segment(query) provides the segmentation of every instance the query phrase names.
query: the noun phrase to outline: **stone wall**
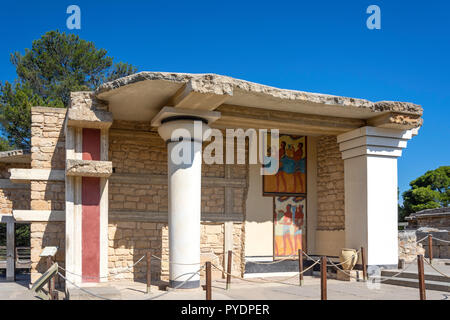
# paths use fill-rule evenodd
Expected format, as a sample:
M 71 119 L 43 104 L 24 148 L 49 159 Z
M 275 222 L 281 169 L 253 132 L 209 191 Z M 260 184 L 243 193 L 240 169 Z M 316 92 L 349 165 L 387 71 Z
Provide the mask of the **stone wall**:
M 66 113 L 66 109 L 41 107 L 32 107 L 31 142 L 31 169 L 54 169 L 65 170 L 65 144 L 64 131 L 63 127 Z M 55 260 L 62 266 L 64 266 L 65 252 L 65 226 L 64 222 L 33 222 L 31 225 L 31 278 L 33 283 L 46 269 L 46 262 L 38 256 L 45 246 L 57 246 L 59 249 Z M 65 210 L 65 186 L 64 182 L 58 181 L 31 181 L 31 197 L 30 210 Z
M 27 184 L 15 184 L 13 188 L 0 188 L 0 214 L 12 214 L 12 209 L 19 210 L 30 210 L 30 186 Z M 0 163 L 0 179 L 9 179 L 10 175 L 8 170 L 11 168 L 28 168 L 31 166 L 27 163 Z
M 444 230 L 437 230 L 431 231 L 433 230 L 425 231 L 417 230 L 416 233 L 419 240 L 431 234 L 433 238 L 432 241 L 432 248 L 433 258 L 448 259 L 450 258 L 450 231 Z M 425 257 L 429 257 L 429 252 L 428 239 L 426 239 L 422 242 L 425 253 Z M 443 240 L 445 241 L 439 241 L 438 239 Z
M 148 252 L 157 257 L 152 257 L 152 262 L 151 267 L 153 280 L 168 280 L 169 272 L 169 262 L 168 227 L 166 223 L 156 222 L 117 221 L 109 224 L 109 243 L 108 262 L 111 281 L 125 279 L 137 281 L 146 279 L 146 260 L 145 258 L 133 268 L 133 265 Z M 224 267 L 224 223 L 207 223 L 203 222 L 201 226 L 201 264 L 207 261 L 210 261 L 217 266 Z M 233 255 L 232 272 L 236 275 L 242 275 L 244 264 L 240 256 L 243 240 L 243 223 L 237 223 L 233 225 L 233 252 L 237 254 Z M 222 273 L 214 268 L 213 273 L 214 278 L 222 277 Z
M 167 159 L 166 146 L 155 130 L 146 123 L 118 121 L 114 123 L 110 131 L 110 144 L 109 157 L 113 164 L 113 175 L 132 175 L 136 176 L 151 175 L 157 177 L 155 181 L 147 180 L 143 183 L 138 183 L 111 179 L 109 190 L 109 268 L 112 279 L 143 279 L 145 275 L 145 263 L 138 264 L 134 273 L 128 272 L 115 276 L 115 273 L 133 265 L 143 254 L 149 250 L 158 257 L 162 257 L 163 262 L 153 259 L 153 278 L 168 278 L 168 239 L 167 216 L 168 207 L 167 184 Z M 203 177 L 222 179 L 227 178 L 244 180 L 244 185 L 229 188 L 226 184 L 203 186 L 202 191 L 202 213 L 220 215 L 225 219 L 238 221 L 233 228 L 234 250 L 236 254 L 233 259 L 235 272 L 242 273 L 244 266 L 242 257 L 244 242 L 242 221 L 245 211 L 244 203 L 246 194 L 247 166 L 203 165 Z M 65 170 L 65 146 L 64 129 L 65 109 L 34 107 L 32 111 L 32 159 L 31 168 L 48 168 Z M 36 280 L 46 268 L 44 260 L 39 257 L 43 247 L 51 245 L 59 247 L 57 262 L 64 266 L 65 231 L 64 222 L 34 222 L 31 227 L 32 261 L 32 281 Z M 30 195 L 31 201 L 30 210 L 65 210 L 65 182 L 49 181 L 31 181 Z M 208 222 L 203 218 L 202 227 L 202 259 L 211 257 L 223 265 L 224 238 L 222 222 Z M 228 213 L 225 205 L 226 193 L 233 200 L 228 202 Z M 90 95 L 79 95 L 78 98 L 89 102 Z
M 423 227 L 435 228 L 444 229 L 450 229 L 450 207 L 444 207 L 442 208 L 428 209 L 413 213 L 410 216 L 406 217 L 408 224 L 407 229 L 417 229 Z
M 167 167 L 167 147 L 154 128 L 143 122 L 114 121 L 110 131 L 109 146 L 109 158 L 113 165 L 113 174 L 110 179 L 109 188 L 109 268 L 112 280 L 122 278 L 140 280 L 145 278 L 145 263 L 140 263 L 131 271 L 112 276 L 113 274 L 130 267 L 148 251 L 163 260 L 152 259 L 152 278 L 167 280 L 169 265 L 167 214 L 168 210 Z M 208 165 L 202 164 L 203 179 L 201 204 L 202 212 L 201 239 L 202 263 L 208 259 L 223 266 L 224 240 L 224 221 L 235 221 L 233 228 L 233 244 L 235 255 L 233 259 L 233 270 L 240 275 L 244 269 L 244 259 L 241 258 L 244 252 L 243 219 L 245 212 L 245 201 L 247 189 L 248 165 Z M 227 185 L 226 179 L 236 179 L 242 182 L 239 186 Z M 221 272 L 215 271 L 214 276 L 221 276 Z
M 399 254 L 399 260 L 405 260 L 406 264 L 412 261 L 416 258 L 418 254 L 424 254 L 425 252 L 422 245 L 423 242 L 418 244 L 416 243 L 418 239 L 415 231 L 399 231 L 398 236 Z
M 344 190 L 344 164 L 341 153 L 338 146 L 336 136 L 323 136 L 318 139 L 317 148 L 317 197 L 318 201 L 317 220 L 317 230 L 345 230 L 345 208 L 344 201 L 345 197 Z

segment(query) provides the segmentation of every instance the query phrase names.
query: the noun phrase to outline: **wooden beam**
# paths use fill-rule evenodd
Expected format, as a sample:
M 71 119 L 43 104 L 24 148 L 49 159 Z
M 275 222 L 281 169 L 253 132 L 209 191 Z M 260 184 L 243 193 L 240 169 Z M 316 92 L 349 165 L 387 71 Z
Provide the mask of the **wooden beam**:
M 366 125 L 365 120 L 348 118 L 335 117 L 315 115 L 292 112 L 283 112 L 266 109 L 229 105 L 222 105 L 214 110 L 221 113 L 221 118 L 212 124 L 217 128 L 244 128 L 267 129 L 279 129 L 281 133 L 321 135 L 324 134 L 335 135 L 355 129 Z
M 15 281 L 15 228 L 15 224 L 13 220 L 11 220 L 7 222 L 6 236 L 6 243 L 7 247 L 6 256 L 7 254 L 6 263 L 6 280 L 9 281 Z

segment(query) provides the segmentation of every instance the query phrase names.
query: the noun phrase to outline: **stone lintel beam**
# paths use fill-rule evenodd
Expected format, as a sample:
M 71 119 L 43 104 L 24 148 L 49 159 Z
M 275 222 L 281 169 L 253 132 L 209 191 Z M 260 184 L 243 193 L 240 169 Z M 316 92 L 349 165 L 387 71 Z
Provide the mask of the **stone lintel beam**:
M 168 212 L 159 212 L 137 211 L 122 210 L 114 211 L 114 210 L 109 212 L 109 216 L 111 221 L 134 221 L 157 222 L 161 222 L 168 223 Z M 201 222 L 225 222 L 229 221 L 236 222 L 243 222 L 244 218 L 243 214 L 239 213 L 224 214 L 222 213 L 213 213 L 201 212 Z
M 145 184 L 167 185 L 168 180 L 166 175 L 148 174 L 137 174 L 119 173 L 115 173 L 111 175 L 110 180 L 111 183 L 122 183 L 126 184 L 147 185 Z M 246 187 L 246 179 L 231 178 L 209 177 L 204 176 L 202 179 L 202 186 L 228 187 Z
M 64 181 L 65 177 L 64 170 L 46 169 L 22 169 L 13 168 L 9 169 L 10 175 L 10 181 L 14 183 L 28 183 L 32 180 L 45 181 Z
M 103 129 L 107 129 L 111 126 L 113 121 L 113 117 L 112 113 L 107 111 L 83 108 L 76 109 L 69 109 L 67 115 L 67 125 L 74 127 L 90 128 Z
M 97 99 L 95 93 L 92 91 L 79 91 L 75 92 L 70 92 L 70 104 L 69 109 L 87 109 L 104 110 L 108 110 L 108 104 L 104 101 L 100 99 Z
M 198 90 L 198 89 L 192 81 L 190 81 L 182 86 L 170 100 L 169 104 L 177 108 L 194 109 L 212 111 L 225 102 L 229 95 L 225 94 L 217 94 L 209 92 L 202 92 Z
M 41 222 L 51 221 L 56 222 L 65 221 L 65 211 L 51 210 L 13 210 L 13 216 L 16 222 L 38 222 L 43 221 Z
M 112 161 L 102 161 L 86 160 L 70 159 L 66 159 L 66 175 L 69 176 L 95 177 L 109 177 L 112 173 Z
M 294 112 L 281 112 L 273 110 L 258 108 L 229 105 L 222 105 L 215 110 L 221 112 L 221 118 L 216 121 L 213 126 L 219 128 L 241 128 L 270 129 L 279 129 L 281 133 L 300 134 L 339 134 L 364 126 L 366 122 L 360 119 L 347 118 L 324 116 L 305 114 Z
M 367 125 L 375 127 L 396 129 L 405 130 L 416 128 L 422 126 L 423 120 L 420 115 L 413 114 L 409 113 L 389 112 L 389 113 L 384 114 L 371 118 L 367 120 Z

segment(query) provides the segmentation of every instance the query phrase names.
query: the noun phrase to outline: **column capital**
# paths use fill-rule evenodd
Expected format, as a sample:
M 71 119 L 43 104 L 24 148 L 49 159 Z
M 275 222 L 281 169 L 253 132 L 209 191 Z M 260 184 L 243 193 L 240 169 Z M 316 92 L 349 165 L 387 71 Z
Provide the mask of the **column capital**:
M 198 110 L 192 109 L 187 109 L 171 107 L 166 106 L 161 109 L 155 117 L 151 120 L 151 126 L 158 127 L 165 122 L 179 120 L 199 120 L 204 121 L 207 125 L 219 119 L 221 115 L 221 112 L 211 111 Z
M 171 137 L 176 129 L 177 131 L 175 139 L 181 138 L 202 143 L 205 133 L 209 128 L 208 124 L 220 118 L 220 112 L 186 109 L 170 107 L 164 107 L 153 119 L 151 125 L 158 127 L 158 133 L 166 142 L 170 142 L 175 137 Z M 202 126 L 197 126 L 195 122 L 200 122 Z
M 351 158 L 365 155 L 397 158 L 402 155 L 402 151 L 407 145 L 407 141 L 418 134 L 418 128 L 407 130 L 398 130 L 394 129 L 365 126 L 342 134 L 337 136 L 337 141 L 344 160 Z

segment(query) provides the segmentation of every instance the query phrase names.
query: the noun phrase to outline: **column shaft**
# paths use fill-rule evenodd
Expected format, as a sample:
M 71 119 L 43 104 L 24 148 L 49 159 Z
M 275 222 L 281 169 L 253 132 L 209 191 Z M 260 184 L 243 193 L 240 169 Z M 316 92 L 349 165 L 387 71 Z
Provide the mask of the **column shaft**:
M 202 157 L 201 146 L 201 142 L 184 140 L 179 142 L 168 142 L 168 167 L 169 181 L 168 185 L 169 199 L 169 231 L 170 287 L 177 287 L 186 281 L 180 288 L 192 288 L 199 287 L 200 283 L 200 278 L 199 274 L 195 274 L 200 267 L 200 222 L 201 200 L 201 163 Z M 172 151 L 175 147 L 188 148 L 192 150 L 191 157 L 192 164 L 176 164 L 171 157 Z
M 401 156 L 402 149 L 406 148 L 407 141 L 418 132 L 410 130 L 404 131 L 392 129 L 369 127 L 363 127 L 338 136 L 338 143 L 344 160 L 345 200 L 345 247 L 359 249 L 362 245 L 367 251 L 367 264 L 388 267 L 395 267 L 398 262 L 398 222 L 397 175 L 397 158 Z

